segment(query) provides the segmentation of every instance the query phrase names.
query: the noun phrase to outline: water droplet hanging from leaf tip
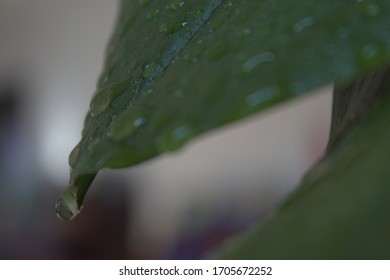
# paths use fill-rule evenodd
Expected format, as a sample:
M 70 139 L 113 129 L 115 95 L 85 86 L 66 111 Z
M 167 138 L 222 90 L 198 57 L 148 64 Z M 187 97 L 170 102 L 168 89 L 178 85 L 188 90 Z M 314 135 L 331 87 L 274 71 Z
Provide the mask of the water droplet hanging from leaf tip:
M 83 206 L 79 207 L 78 203 L 77 205 L 77 200 L 73 192 L 71 192 L 68 188 L 61 196 L 61 198 L 57 201 L 55 206 L 57 215 L 57 217 L 61 219 L 62 220 L 67 221 L 71 220 L 77 216 L 80 212 Z

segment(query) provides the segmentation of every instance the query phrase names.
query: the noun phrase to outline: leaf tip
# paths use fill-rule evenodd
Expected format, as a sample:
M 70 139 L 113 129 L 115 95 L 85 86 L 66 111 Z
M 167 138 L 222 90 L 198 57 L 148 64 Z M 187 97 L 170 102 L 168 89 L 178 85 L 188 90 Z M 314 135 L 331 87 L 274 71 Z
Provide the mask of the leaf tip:
M 56 207 L 55 205 L 57 216 L 62 220 L 67 221 L 71 220 L 78 215 L 82 208 L 82 205 L 79 205 L 77 201 L 77 197 L 75 193 L 73 192 L 71 187 L 68 187 L 62 194 L 58 201 L 56 203 Z

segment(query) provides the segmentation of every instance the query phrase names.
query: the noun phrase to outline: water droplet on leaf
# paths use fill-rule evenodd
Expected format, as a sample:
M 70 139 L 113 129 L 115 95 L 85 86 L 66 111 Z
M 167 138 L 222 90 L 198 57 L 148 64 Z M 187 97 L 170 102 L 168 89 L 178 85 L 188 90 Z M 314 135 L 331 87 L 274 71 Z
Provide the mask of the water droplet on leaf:
M 146 122 L 146 120 L 144 117 L 144 112 L 141 110 L 128 109 L 130 110 L 124 112 L 117 117 L 111 124 L 108 130 L 107 136 L 115 140 L 119 141 L 124 139 L 131 135 L 135 130 Z
M 270 86 L 256 91 L 250 94 L 246 97 L 246 104 L 251 107 L 255 107 L 278 96 L 279 92 L 278 87 L 276 86 Z
M 381 9 L 381 8 L 378 3 L 377 3 L 371 0 L 366 1 L 360 1 L 357 8 L 360 13 L 367 17 L 374 17 L 378 15 L 380 13 Z
M 160 151 L 172 151 L 176 150 L 182 146 L 187 140 L 193 136 L 193 132 L 190 126 L 186 125 L 182 125 L 175 128 L 170 132 L 165 134 L 160 135 L 160 136 L 157 140 L 157 145 Z
M 295 24 L 293 28 L 296 33 L 302 32 L 304 29 L 310 26 L 314 23 L 314 19 L 311 17 L 306 17 L 300 20 Z
M 380 9 L 378 5 L 374 3 L 372 3 L 367 5 L 367 13 L 371 16 L 375 16 L 379 13 Z
M 386 55 L 386 50 L 384 46 L 382 45 L 369 43 L 369 44 L 364 45 L 361 49 L 358 55 L 358 61 L 360 65 L 365 66 L 371 67 L 383 60 Z
M 348 27 L 341 27 L 337 29 L 336 34 L 338 38 L 342 39 L 346 38 L 350 35 L 350 31 Z
M 204 10 L 200 9 L 195 12 L 195 16 L 198 18 L 202 16 L 204 14 Z
M 174 96 L 177 97 L 181 97 L 183 94 L 184 93 L 180 90 L 176 90 L 174 93 Z
M 128 84 L 125 82 L 121 82 L 123 83 L 117 83 L 108 85 L 104 87 L 97 91 L 91 102 L 90 109 L 91 116 L 95 117 L 99 115 L 105 111 L 109 106 L 114 99 L 125 92 L 126 89 Z
M 111 102 L 111 98 L 107 95 L 101 94 L 97 94 L 93 99 L 91 103 L 90 110 L 91 115 L 95 117 L 99 115 L 105 111 L 108 107 Z
M 175 129 L 172 133 L 172 139 L 176 141 L 179 141 L 187 137 L 189 133 L 189 130 L 186 124 Z
M 251 29 L 250 28 L 246 28 L 242 30 L 242 35 L 247 36 L 251 34 Z
M 184 1 L 176 0 L 172 2 L 169 7 L 170 7 L 170 9 L 175 11 L 180 9 L 180 8 L 184 6 L 185 2 L 184 4 Z
M 273 53 L 269 52 L 264 52 L 259 54 L 258 54 L 250 58 L 244 63 L 242 68 L 244 72 L 250 72 L 257 66 L 263 63 L 267 62 L 271 62 L 275 60 L 275 56 Z
M 361 54 L 363 58 L 369 60 L 373 58 L 374 58 L 378 51 L 376 46 L 375 45 L 367 44 L 369 45 L 365 45 L 362 49 Z
M 137 119 L 133 122 L 133 126 L 136 128 L 140 126 L 145 123 L 145 119 L 143 118 L 139 118 Z
M 307 87 L 302 83 L 297 82 L 293 83 L 291 87 L 292 88 L 292 92 L 295 96 L 296 95 L 300 94 L 306 91 L 307 89 Z

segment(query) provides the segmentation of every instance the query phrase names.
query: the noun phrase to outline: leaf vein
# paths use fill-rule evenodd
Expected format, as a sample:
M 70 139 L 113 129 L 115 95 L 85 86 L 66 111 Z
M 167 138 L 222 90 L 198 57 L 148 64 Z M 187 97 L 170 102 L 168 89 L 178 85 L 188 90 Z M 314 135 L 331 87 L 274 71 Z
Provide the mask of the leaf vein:
M 191 29 L 177 39 L 169 49 L 163 54 L 160 62 L 149 76 L 142 81 L 137 88 L 135 92 L 135 97 L 136 99 L 140 97 L 145 88 L 151 86 L 154 82 L 157 76 L 166 70 L 177 55 L 179 55 L 191 40 L 201 29 L 208 21 L 214 13 L 221 5 L 225 0 L 211 0 L 209 4 L 205 9 L 203 15 L 193 22 Z

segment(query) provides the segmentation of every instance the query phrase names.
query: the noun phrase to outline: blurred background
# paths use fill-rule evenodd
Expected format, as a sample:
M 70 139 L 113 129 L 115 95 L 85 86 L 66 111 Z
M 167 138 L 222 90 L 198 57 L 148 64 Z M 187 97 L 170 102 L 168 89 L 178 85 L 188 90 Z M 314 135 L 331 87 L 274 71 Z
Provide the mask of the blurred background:
M 133 168 L 113 171 L 106 170 L 99 174 L 87 196 L 83 212 L 71 222 L 63 222 L 55 216 L 54 203 L 67 184 L 69 169 L 67 162 L 68 154 L 80 138 L 83 121 L 103 63 L 105 47 L 113 27 L 118 7 L 117 1 L 97 0 L 0 0 L 0 259 L 191 259 L 209 256 L 228 238 L 250 227 L 285 198 L 288 193 L 298 184 L 301 177 L 323 153 L 327 142 L 331 111 L 331 87 L 325 88 L 308 97 L 302 98 L 210 133 L 197 139 L 176 153 L 161 156 Z

